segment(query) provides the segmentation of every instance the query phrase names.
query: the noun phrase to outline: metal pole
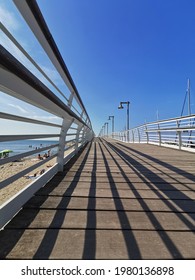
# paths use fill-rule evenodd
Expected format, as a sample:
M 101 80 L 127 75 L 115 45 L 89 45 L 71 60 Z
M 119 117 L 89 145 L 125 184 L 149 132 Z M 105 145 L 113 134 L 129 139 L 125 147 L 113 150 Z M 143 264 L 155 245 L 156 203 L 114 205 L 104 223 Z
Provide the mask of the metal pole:
M 187 90 L 188 94 L 188 114 L 191 115 L 191 106 L 190 102 L 191 104 L 190 97 L 190 79 L 188 79 L 188 86 Z
M 112 118 L 112 136 L 113 138 L 114 130 L 114 115 Z
M 128 100 L 127 105 L 127 142 L 129 142 L 129 106 L 130 102 Z
M 57 157 L 58 169 L 58 170 L 62 172 L 63 170 L 63 169 L 64 161 L 63 163 L 64 157 L 64 153 L 65 145 L 66 135 L 70 127 L 74 120 L 73 118 L 69 120 L 68 120 L 64 118 L 62 124 L 61 132 L 60 133 L 59 144 Z
M 118 109 L 122 109 L 125 108 L 121 105 L 123 104 L 127 104 L 127 142 L 129 142 L 129 108 L 130 102 L 128 101 L 126 102 L 120 102 L 120 106 L 119 104 Z
M 107 120 L 111 120 L 112 117 L 112 138 L 114 134 L 114 116 L 109 116 L 109 119 Z
M 106 128 L 107 125 L 107 138 L 108 136 L 108 122 L 107 122 L 103 125 L 105 125 L 105 130 Z M 106 131 L 105 132 L 106 134 Z

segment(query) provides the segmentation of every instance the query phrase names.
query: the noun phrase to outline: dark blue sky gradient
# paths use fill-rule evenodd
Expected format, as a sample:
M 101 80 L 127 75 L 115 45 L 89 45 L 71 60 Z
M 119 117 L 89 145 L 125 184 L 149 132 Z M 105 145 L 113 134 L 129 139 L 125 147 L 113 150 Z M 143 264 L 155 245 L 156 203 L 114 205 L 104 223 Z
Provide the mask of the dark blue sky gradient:
M 39 5 L 68 68 L 86 107 L 93 124 L 94 129 L 98 133 L 102 126 L 107 120 L 109 115 L 115 115 L 116 131 L 125 129 L 125 110 L 119 111 L 117 107 L 120 101 L 131 101 L 130 112 L 131 117 L 130 126 L 133 127 L 142 124 L 146 121 L 155 121 L 158 109 L 160 119 L 164 119 L 179 116 L 181 112 L 187 86 L 187 79 L 191 78 L 191 110 L 195 114 L 195 18 L 195 1 L 189 0 L 104 0 L 65 0 L 51 1 L 38 0 Z M 185 114 L 189 113 L 186 106 Z

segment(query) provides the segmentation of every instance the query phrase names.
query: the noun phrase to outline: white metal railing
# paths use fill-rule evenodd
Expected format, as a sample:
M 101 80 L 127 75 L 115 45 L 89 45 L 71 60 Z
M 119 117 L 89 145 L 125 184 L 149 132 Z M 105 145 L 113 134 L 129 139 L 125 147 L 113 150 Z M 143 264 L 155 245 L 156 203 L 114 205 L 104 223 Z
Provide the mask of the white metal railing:
M 27 157 L 35 156 L 39 153 L 43 153 L 49 150 L 53 150 L 52 154 L 43 160 L 35 161 L 33 165 L 7 177 L 6 179 L 0 179 L 0 196 L 2 191 L 6 191 L 9 186 L 24 176 L 54 159 L 54 163 L 41 175 L 14 194 L 0 206 L 0 229 L 17 213 L 24 204 L 34 193 L 48 182 L 57 172 L 62 171 L 65 163 L 77 153 L 79 149 L 92 139 L 94 135 L 89 117 L 79 94 L 67 68 L 51 35 L 36 1 L 26 1 L 14 0 L 13 2 L 22 16 L 23 24 L 29 26 L 32 32 L 31 36 L 34 36 L 45 55 L 55 69 L 61 79 L 60 86 L 43 69 L 40 63 L 35 61 L 33 57 L 34 53 L 30 54 L 21 44 L 17 38 L 11 34 L 10 30 L 6 27 L 4 23 L 0 23 L 2 38 L 0 49 L 0 93 L 3 97 L 4 93 L 17 102 L 22 102 L 23 109 L 31 105 L 33 110 L 39 110 L 47 115 L 49 121 L 40 120 L 41 118 L 28 115 L 25 111 L 24 115 L 8 112 L 0 112 L 0 120 L 5 126 L 9 122 L 14 131 L 14 127 L 21 127 L 22 129 L 15 133 L 8 134 L 0 132 L 0 148 L 2 142 L 9 145 L 10 141 L 20 141 L 30 139 L 44 139 L 49 140 L 54 139 L 57 143 L 43 146 L 7 157 L 2 154 L 0 161 L 0 168 L 9 163 L 20 161 Z M 26 132 L 23 133 L 23 127 L 27 127 Z
M 195 153 L 195 115 L 191 115 L 189 116 L 181 117 L 170 119 L 154 122 L 148 123 L 129 130 L 130 131 L 116 132 L 114 133 L 112 138 L 120 141 L 134 143 L 144 143 L 168 146 L 171 147 L 183 150 L 187 150 Z

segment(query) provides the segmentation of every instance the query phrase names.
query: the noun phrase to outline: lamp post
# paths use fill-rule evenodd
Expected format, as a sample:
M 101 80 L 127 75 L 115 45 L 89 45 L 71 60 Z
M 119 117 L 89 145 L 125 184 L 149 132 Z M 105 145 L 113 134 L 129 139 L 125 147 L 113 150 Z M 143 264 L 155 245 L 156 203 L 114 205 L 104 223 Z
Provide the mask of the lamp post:
M 107 120 L 111 120 L 112 118 L 112 139 L 114 136 L 114 116 L 109 116 L 109 119 Z
M 129 108 L 130 102 L 128 101 L 124 102 L 120 102 L 120 106 L 119 104 L 118 109 L 124 109 L 123 104 L 127 104 L 127 142 L 129 142 Z
M 103 125 L 100 131 L 99 136 L 102 137 L 103 135 Z
M 108 122 L 105 122 L 104 127 L 105 125 L 105 129 L 107 124 L 107 138 L 108 136 Z
M 102 128 L 103 130 L 103 137 L 105 137 L 105 123 Z

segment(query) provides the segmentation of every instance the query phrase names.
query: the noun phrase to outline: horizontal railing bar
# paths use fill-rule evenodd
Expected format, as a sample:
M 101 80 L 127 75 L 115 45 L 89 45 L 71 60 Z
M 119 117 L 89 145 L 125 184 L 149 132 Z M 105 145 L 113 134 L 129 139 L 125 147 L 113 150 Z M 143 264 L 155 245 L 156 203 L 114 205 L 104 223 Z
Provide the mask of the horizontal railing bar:
M 73 108 L 75 112 L 76 110 L 76 114 L 77 112 L 80 117 L 81 114 L 76 108 L 73 104 L 71 107 L 71 110 Z
M 34 75 L 23 65 L 13 56 L 2 46 L 0 46 L 0 62 L 3 67 L 4 68 L 15 75 L 36 90 L 41 94 L 47 99 L 48 99 L 53 103 L 59 107 L 72 117 L 77 120 L 86 126 L 88 125 L 78 116 L 72 111 L 71 111 L 69 107 L 64 103 L 47 87 Z
M 65 148 L 64 151 L 68 151 L 69 150 L 75 146 L 75 143 L 73 144 L 72 145 Z
M 166 120 L 160 120 L 156 122 L 157 121 L 153 122 L 150 122 L 145 125 L 148 125 L 156 124 L 163 123 L 172 122 L 187 119 L 185 120 L 190 119 L 191 119 L 195 118 L 195 114 L 192 114 L 192 115 L 180 117 L 173 118 Z
M 38 135 L 34 134 L 35 135 L 0 135 L 0 142 L 14 141 L 19 140 L 38 139 L 41 138 L 49 138 L 58 137 L 61 135 L 59 134 L 42 134 Z
M 18 42 L 6 28 L 2 23 L 0 23 L 0 27 L 2 30 L 7 36 L 17 47 L 29 60 L 38 70 L 57 91 L 61 94 L 63 98 L 65 98 L 66 101 L 68 101 L 67 97 L 64 95 L 62 91 L 60 91 L 60 90 L 46 74 L 32 58 Z
M 50 122 L 41 121 L 29 118 L 18 116 L 6 113 L 1 113 L 0 111 L 0 118 L 7 119 L 7 120 L 11 120 L 23 122 L 33 123 L 37 124 L 50 126 L 54 127 L 58 127 L 61 128 L 62 126 L 57 124 L 49 123 Z
M 87 117 L 88 116 L 87 112 L 81 98 L 75 85 L 69 72 L 67 67 L 51 34 L 48 27 L 38 6 L 36 2 L 37 1 L 22 1 L 14 0 L 14 2 L 25 20 L 35 35 L 45 51 L 55 66 L 59 73 L 61 75 L 71 92 L 74 92 L 79 102 L 86 113 Z M 89 117 L 88 118 L 90 121 Z
M 169 128 L 151 129 L 147 129 L 146 132 L 156 132 L 171 131 L 176 131 L 174 132 L 181 131 L 188 131 L 195 130 L 195 126 L 191 127 L 191 126 L 189 127 L 179 127 Z
M 31 155 L 47 150 L 57 147 L 60 144 L 54 144 L 56 145 L 45 146 L 47 147 L 40 148 L 27 152 L 23 153 L 13 156 L 6 158 L 0 159 L 0 165 L 7 164 L 5 163 L 13 162 L 20 159 L 31 156 Z
M 141 126 L 133 128 L 128 131 L 116 132 L 109 136 L 123 142 L 132 143 L 144 143 L 151 144 L 173 148 L 181 150 L 186 150 L 190 152 L 195 152 L 195 115 L 189 115 L 191 116 L 177 117 L 179 118 L 170 119 L 165 121 L 161 121 L 150 123 L 145 124 Z M 129 139 L 126 138 L 129 132 Z M 105 135 L 102 136 L 105 137 Z M 102 131 L 100 134 L 101 135 Z
M 178 117 L 166 120 L 159 120 L 158 122 L 154 121 L 156 122 L 150 122 L 143 125 L 138 126 L 129 130 L 130 131 L 136 131 L 138 128 L 139 130 L 141 129 L 145 132 L 147 132 L 153 129 L 150 129 L 146 128 L 152 125 L 157 125 L 159 124 L 171 122 L 187 120 L 192 119 L 191 122 L 195 122 L 195 114 L 193 114 L 189 116 Z M 114 132 L 113 135 L 115 136 L 119 134 L 122 134 L 127 132 L 127 130 L 120 132 Z M 180 125 L 179 127 L 175 126 L 176 129 L 181 128 L 182 131 L 182 123 L 178 124 Z M 189 126 L 188 129 L 189 131 L 191 128 L 191 126 Z M 160 128 L 160 131 L 162 129 L 164 128 Z M 159 128 L 156 128 L 156 130 L 159 129 Z M 186 122 L 189 123 L 189 122 L 190 121 Z M 169 124 L 172 125 L 174 124 Z
M 188 138 L 193 139 L 195 140 L 195 135 L 182 135 L 182 138 L 187 138 L 190 139 Z
M 44 160 L 39 160 L 41 161 L 27 168 L 12 176 L 6 179 L 1 182 L 0 183 L 0 189 L 2 189 L 8 185 L 12 183 L 18 179 L 22 177 L 32 171 L 39 167 L 45 163 L 49 161 L 55 157 L 56 157 L 57 153 L 53 155 L 48 158 L 47 158 Z
M 75 133 L 68 133 L 70 134 L 66 134 L 66 136 L 75 136 L 77 134 Z
M 67 143 L 75 141 L 75 139 L 73 139 L 65 141 L 65 144 L 67 144 Z
M 7 163 L 12 162 L 29 157 L 28 160 L 31 161 L 28 167 L 24 165 L 20 171 L 15 170 L 15 174 L 9 174 L 5 179 L 1 178 L 0 189 L 4 189 L 12 187 L 16 180 L 20 180 L 24 176 L 39 171 L 44 168 L 46 169 L 44 174 L 40 176 L 38 174 L 35 180 L 27 180 L 24 188 L 7 200 L 0 208 L 0 228 L 4 226 L 21 208 L 24 204 L 36 191 L 42 187 L 58 172 L 63 170 L 63 164 L 76 155 L 80 148 L 94 137 L 91 122 L 77 89 L 49 30 L 36 1 L 24 0 L 13 0 L 19 11 L 39 42 L 48 58 L 55 68 L 55 70 L 61 77 L 70 92 L 70 96 L 59 86 L 46 70 L 35 60 L 31 56 L 31 52 L 28 53 L 22 46 L 21 42 L 11 34 L 2 23 L 0 27 L 9 43 L 13 45 L 22 56 L 35 70 L 35 75 L 32 69 L 20 62 L 18 56 L 7 47 L 0 46 L 0 91 L 12 96 L 18 100 L 21 100 L 55 116 L 59 117 L 58 122 L 48 118 L 35 118 L 29 115 L 23 116 L 5 113 L 0 113 L 0 119 L 13 121 L 10 123 L 15 124 L 14 121 L 29 123 L 29 133 L 17 131 L 22 135 L 0 135 L 0 142 L 11 142 L 20 140 L 37 139 L 42 139 L 46 140 L 50 139 L 57 140 L 57 144 L 45 146 L 37 144 L 38 148 L 30 146 L 26 151 L 0 160 L 1 167 Z M 36 158 L 38 153 L 42 154 L 48 150 L 57 147 L 49 157 L 38 161 Z M 34 124 L 46 126 L 39 132 L 33 131 Z M 55 127 L 55 130 L 47 129 L 47 127 Z M 50 167 L 50 162 L 52 166 L 48 170 L 45 166 Z M 59 122 L 62 121 L 62 126 Z
M 69 130 L 78 130 L 78 128 L 76 128 L 70 127 Z

